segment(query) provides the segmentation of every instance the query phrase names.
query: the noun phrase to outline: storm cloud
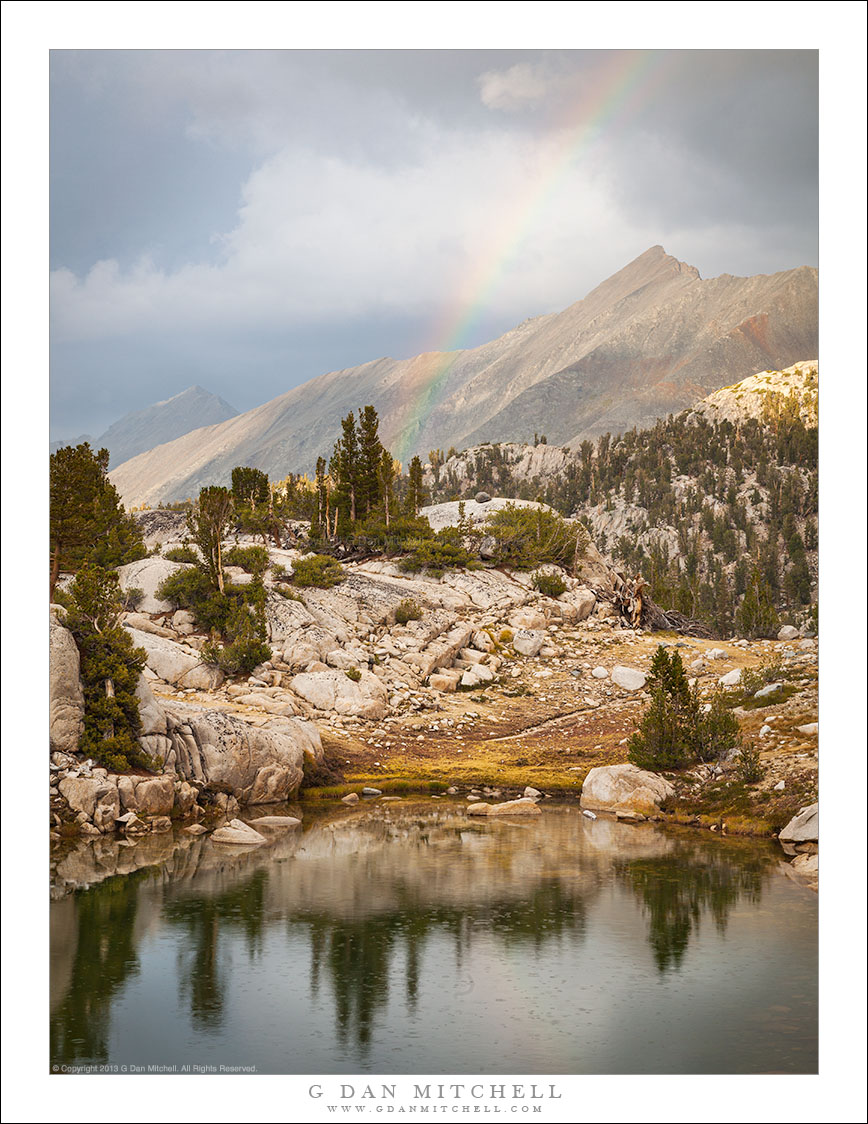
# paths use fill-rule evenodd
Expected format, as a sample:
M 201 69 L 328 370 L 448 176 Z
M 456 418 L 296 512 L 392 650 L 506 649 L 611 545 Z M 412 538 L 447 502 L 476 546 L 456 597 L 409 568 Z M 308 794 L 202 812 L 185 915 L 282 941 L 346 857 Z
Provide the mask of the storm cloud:
M 384 355 L 405 356 L 430 348 L 476 345 L 526 318 L 565 307 L 654 243 L 698 268 L 703 275 L 767 273 L 817 262 L 817 52 L 813 51 L 58 51 L 51 55 L 52 139 L 52 434 L 100 433 L 115 417 L 198 382 L 245 410 L 314 375 Z

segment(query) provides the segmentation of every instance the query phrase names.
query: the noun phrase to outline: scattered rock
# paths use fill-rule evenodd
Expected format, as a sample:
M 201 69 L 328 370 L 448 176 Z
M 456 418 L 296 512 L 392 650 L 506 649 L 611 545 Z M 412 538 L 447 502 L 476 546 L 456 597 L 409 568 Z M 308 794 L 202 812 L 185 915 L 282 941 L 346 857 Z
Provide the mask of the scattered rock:
M 530 786 L 526 786 L 526 787 L 522 795 L 526 798 L 538 798 L 543 796 L 542 792 Z
M 265 816 L 253 820 L 250 826 L 259 829 L 276 830 L 293 828 L 301 825 L 302 820 L 298 818 L 290 816 Z
M 779 683 L 773 683 L 765 686 L 756 691 L 753 697 L 759 699 L 765 698 L 775 694 L 782 690 L 783 684 Z
M 513 648 L 519 654 L 531 657 L 537 655 L 545 642 L 546 634 L 540 631 L 532 629 L 522 629 L 515 633 L 513 640 Z
M 810 736 L 813 735 L 818 735 L 818 722 L 814 722 L 799 726 L 796 728 L 799 733 Z
M 619 686 L 626 690 L 631 691 L 641 690 L 646 685 L 646 675 L 640 670 L 620 665 L 616 665 L 613 669 L 611 675 L 612 681 Z
M 246 845 L 258 845 L 266 842 L 266 838 L 257 831 L 239 819 L 232 819 L 228 825 L 220 828 L 211 834 L 211 840 L 217 843 Z
M 172 824 L 171 819 L 167 816 L 158 816 L 151 819 L 151 832 L 156 834 L 168 832 L 172 830 Z
M 720 685 L 726 687 L 735 686 L 741 681 L 742 671 L 740 668 L 736 668 L 721 676 L 718 681 Z
M 476 503 L 481 504 L 485 504 L 490 502 L 492 497 L 488 493 L 481 491 L 476 494 L 474 498 Z
M 786 785 L 783 779 L 773 786 L 773 791 L 785 791 Z
M 791 641 L 799 638 L 800 634 L 798 629 L 791 625 L 783 625 L 780 629 L 776 638 L 780 641 Z
M 184 828 L 183 831 L 188 834 L 196 836 L 207 833 L 207 829 L 202 824 L 194 823 Z
M 360 798 L 358 793 L 353 792 L 342 797 L 342 802 L 347 805 L 354 805 L 358 804 Z
M 446 693 L 455 691 L 461 678 L 460 672 L 450 669 L 432 673 L 429 677 L 428 682 L 430 687 L 434 690 Z
M 602 666 L 597 666 L 592 669 L 591 674 L 594 678 L 601 679 L 606 679 L 610 676 L 608 670 Z
M 483 815 L 487 816 L 504 815 L 542 815 L 541 811 L 534 800 L 523 798 L 494 805 L 482 802 L 472 804 L 467 808 L 468 815 Z

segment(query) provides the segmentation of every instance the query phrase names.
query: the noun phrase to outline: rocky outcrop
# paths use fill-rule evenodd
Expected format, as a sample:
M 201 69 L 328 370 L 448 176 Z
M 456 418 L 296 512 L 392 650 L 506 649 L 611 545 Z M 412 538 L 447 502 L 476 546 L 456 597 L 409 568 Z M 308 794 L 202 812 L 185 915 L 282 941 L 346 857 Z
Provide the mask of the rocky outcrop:
M 387 694 L 381 682 L 368 671 L 359 672 L 359 680 L 355 681 L 347 676 L 346 672 L 335 670 L 305 672 L 295 676 L 290 683 L 291 689 L 298 695 L 319 711 L 367 718 L 376 720 L 384 716 L 387 703 Z
M 191 568 L 188 564 L 173 562 L 159 556 L 153 556 L 119 567 L 117 572 L 122 590 L 141 589 L 143 596 L 136 606 L 138 611 L 151 614 L 171 612 L 173 607 L 170 603 L 157 597 L 157 589 L 166 578 L 182 570 Z
M 291 718 L 274 718 L 267 726 L 253 726 L 236 715 L 189 704 L 173 703 L 166 711 L 169 733 L 155 748 L 164 751 L 161 755 L 166 766 L 188 781 L 231 792 L 241 805 L 284 802 L 296 793 L 301 782 L 304 758 L 321 758 L 322 746 L 318 731 L 311 723 Z
M 147 665 L 162 681 L 184 688 L 194 688 L 213 690 L 223 682 L 223 673 L 215 666 L 203 663 L 197 651 L 165 637 L 143 632 L 124 623 L 136 646 L 145 649 Z
M 75 752 L 84 729 L 84 697 L 80 674 L 80 661 L 77 647 L 71 632 L 60 624 L 53 614 L 49 617 L 49 726 L 50 746 L 53 751 Z
M 592 768 L 584 781 L 581 796 L 581 807 L 596 811 L 637 813 L 644 816 L 656 814 L 664 800 L 674 794 L 674 787 L 661 776 L 641 769 L 631 763 Z

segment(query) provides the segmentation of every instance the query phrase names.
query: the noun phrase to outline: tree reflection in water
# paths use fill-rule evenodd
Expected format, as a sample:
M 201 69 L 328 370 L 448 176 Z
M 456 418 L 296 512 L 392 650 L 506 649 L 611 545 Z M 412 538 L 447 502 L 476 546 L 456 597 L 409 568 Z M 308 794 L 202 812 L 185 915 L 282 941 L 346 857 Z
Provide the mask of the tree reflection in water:
M 291 919 L 290 926 L 303 922 L 310 926 L 312 996 L 317 996 L 324 971 L 328 974 L 334 998 L 338 1038 L 342 1045 L 352 1042 L 363 1054 L 370 1041 L 377 1012 L 388 1004 L 390 976 L 397 957 L 403 954 L 405 999 L 411 1011 L 417 1004 L 424 946 L 434 931 L 452 936 L 458 969 L 477 932 L 496 936 L 507 949 L 531 946 L 536 953 L 549 941 L 567 934 L 584 937 L 587 911 L 582 896 L 556 878 L 542 882 L 526 899 L 502 900 L 475 906 L 439 906 L 416 900 L 409 893 L 395 893 L 401 901 L 400 909 L 354 918 L 339 918 L 327 913 L 307 914 Z
M 139 969 L 135 929 L 138 883 L 151 875 L 145 870 L 128 875 L 112 878 L 90 889 L 77 893 L 75 899 L 77 940 L 69 989 L 50 1022 L 50 1057 L 55 1064 L 69 1064 L 86 1059 L 97 1063 L 108 1061 L 108 1040 L 113 999 L 128 979 L 136 975 Z
M 268 878 L 266 870 L 259 870 L 243 884 L 217 895 L 197 897 L 180 896 L 165 903 L 162 915 L 168 923 L 186 930 L 190 943 L 178 945 L 178 975 L 181 993 L 189 996 L 192 1019 L 202 1029 L 218 1030 L 223 1019 L 226 984 L 222 976 L 218 955 L 220 929 L 239 930 L 244 936 L 249 957 L 253 959 L 261 952 L 265 926 L 265 891 Z
M 758 904 L 772 861 L 765 855 L 741 854 L 733 848 L 695 847 L 686 844 L 667 856 L 629 860 L 614 860 L 614 870 L 617 878 L 633 890 L 641 902 L 648 919 L 648 938 L 658 970 L 676 969 L 680 966 L 692 934 L 698 932 L 703 915 L 709 915 L 721 935 L 726 929 L 731 908 L 742 898 Z

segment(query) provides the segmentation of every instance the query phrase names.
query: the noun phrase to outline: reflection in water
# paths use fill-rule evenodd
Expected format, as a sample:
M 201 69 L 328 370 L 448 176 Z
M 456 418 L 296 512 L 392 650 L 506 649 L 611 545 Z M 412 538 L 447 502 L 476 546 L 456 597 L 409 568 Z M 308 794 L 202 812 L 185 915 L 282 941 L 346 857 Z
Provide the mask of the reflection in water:
M 224 1006 L 225 983 L 222 979 L 218 954 L 218 944 L 221 927 L 225 933 L 236 930 L 244 936 L 249 958 L 253 961 L 261 947 L 264 929 L 264 893 L 267 880 L 267 871 L 261 870 L 241 886 L 214 896 L 177 899 L 166 902 L 163 908 L 163 916 L 169 923 L 186 931 L 190 943 L 178 944 L 178 974 L 182 994 L 188 995 L 193 1022 L 203 1029 L 216 1029 L 221 1025 Z
M 51 1026 L 51 1062 L 201 1062 L 243 1048 L 262 1072 L 437 1071 L 517 1071 L 502 1049 L 528 1062 L 527 1072 L 642 1072 L 655 1034 L 662 1044 L 649 1072 L 681 1072 L 684 1063 L 701 1073 L 731 1057 L 719 1072 L 809 1071 L 815 1052 L 815 906 L 775 872 L 775 853 L 767 846 L 701 839 L 601 820 L 591 824 L 574 810 L 550 810 L 531 825 L 469 824 L 462 808 L 414 804 L 310 816 L 305 828 L 255 852 L 227 852 L 212 844 L 178 839 L 156 866 L 79 891 L 53 912 L 61 993 Z M 749 1039 L 742 1027 L 766 1027 L 765 1013 L 784 1005 L 799 1043 L 789 1054 L 780 1032 Z M 91 880 L 85 848 L 63 867 Z M 715 1009 L 713 1028 L 690 1026 L 693 1011 Z M 636 938 L 651 946 L 651 960 L 637 953 Z M 771 908 L 757 908 L 767 892 L 772 895 Z M 707 1040 L 709 1053 L 700 1057 L 696 1043 Z M 618 1024 L 619 1002 L 630 1014 Z M 407 1053 L 411 1039 L 423 1053 Z
M 137 910 L 137 883 L 149 876 L 145 870 L 125 878 L 113 878 L 76 898 L 77 939 L 69 989 L 52 1017 L 50 1028 L 50 1049 L 52 1061 L 59 1064 L 70 1063 L 86 1058 L 104 1061 L 108 1058 L 107 1044 L 113 998 L 129 978 L 138 972 L 135 925 Z
M 768 877 L 772 860 L 765 856 L 739 856 L 742 861 L 736 862 L 734 854 L 705 849 L 681 848 L 674 854 L 659 858 L 639 859 L 627 862 L 616 860 L 613 866 L 616 876 L 633 890 L 642 903 L 648 919 L 648 937 L 659 972 L 679 968 L 692 933 L 698 931 L 703 914 L 709 914 L 720 934 L 725 932 L 731 909 L 741 898 L 758 905 L 761 899 L 764 880 Z
M 348 920 L 325 914 L 305 918 L 310 928 L 312 996 L 318 997 L 324 966 L 327 971 L 334 998 L 337 1035 L 342 1045 L 350 1041 L 362 1051 L 370 1042 L 375 1013 L 387 1005 L 393 964 L 402 957 L 404 965 L 404 993 L 408 1007 L 415 1011 L 426 941 L 433 931 L 448 935 L 454 946 L 456 965 L 460 969 L 465 952 L 471 947 L 475 933 L 495 937 L 504 948 L 532 947 L 535 954 L 542 951 L 547 941 L 567 933 L 581 937 L 585 923 L 585 907 L 582 895 L 552 879 L 533 889 L 525 901 L 498 900 L 482 906 L 439 907 L 402 893 L 400 908 L 392 912 Z M 289 926 L 299 924 L 294 917 Z

